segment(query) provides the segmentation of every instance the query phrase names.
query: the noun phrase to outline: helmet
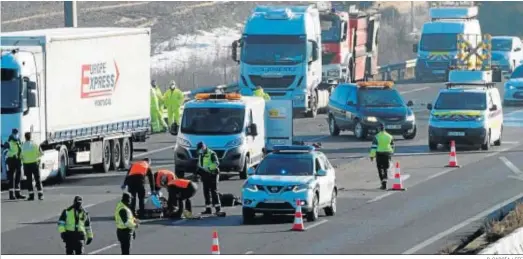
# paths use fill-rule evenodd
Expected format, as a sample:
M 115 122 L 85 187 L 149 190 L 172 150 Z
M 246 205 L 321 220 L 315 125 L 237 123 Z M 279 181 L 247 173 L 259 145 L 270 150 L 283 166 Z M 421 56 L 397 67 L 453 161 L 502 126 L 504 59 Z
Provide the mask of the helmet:
M 167 180 L 168 180 L 166 175 L 162 175 L 160 181 L 161 185 L 166 186 L 167 184 Z

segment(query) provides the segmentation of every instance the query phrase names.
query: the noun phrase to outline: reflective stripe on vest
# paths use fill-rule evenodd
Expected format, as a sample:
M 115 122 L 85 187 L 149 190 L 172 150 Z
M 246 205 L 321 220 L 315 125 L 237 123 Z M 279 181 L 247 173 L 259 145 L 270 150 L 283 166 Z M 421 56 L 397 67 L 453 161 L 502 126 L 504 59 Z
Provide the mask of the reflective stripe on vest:
M 9 148 L 8 150 L 7 157 L 11 158 L 12 157 L 18 157 L 19 150 L 19 146 L 17 141 L 10 140 L 8 143 L 9 143 Z
M 115 221 L 117 229 L 134 229 L 136 225 L 134 216 L 130 209 L 124 204 L 121 202 L 119 202 L 116 207 L 114 213 Z M 128 218 L 128 222 L 123 222 L 121 218 L 119 213 L 121 209 L 125 210 Z
M 156 179 L 156 186 L 162 186 L 161 181 L 163 177 L 166 177 L 167 180 L 165 181 L 168 183 L 175 179 L 176 178 L 174 173 L 171 171 L 164 169 L 162 169 L 158 171 Z
M 179 188 L 183 188 L 183 189 L 187 188 L 190 182 L 189 180 L 183 179 L 174 179 L 173 181 L 169 182 L 169 184 L 167 185 L 173 186 L 173 185 Z
M 25 164 L 36 163 L 40 158 L 40 150 L 38 146 L 32 142 L 30 141 L 26 141 L 22 146 L 21 158 L 23 163 Z
M 149 166 L 150 165 L 146 162 L 145 161 L 141 161 L 134 163 L 131 168 L 129 175 L 138 175 L 145 176 L 148 170 Z

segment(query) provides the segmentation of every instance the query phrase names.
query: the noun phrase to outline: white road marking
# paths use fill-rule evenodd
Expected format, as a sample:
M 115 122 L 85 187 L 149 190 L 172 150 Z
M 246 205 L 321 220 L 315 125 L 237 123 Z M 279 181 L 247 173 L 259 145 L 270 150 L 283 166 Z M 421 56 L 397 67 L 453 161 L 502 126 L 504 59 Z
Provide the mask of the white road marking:
M 254 252 L 252 251 L 248 251 L 245 253 L 246 255 L 250 254 L 254 254 Z
M 523 174 L 523 172 L 510 161 L 505 157 L 503 156 L 498 158 L 514 173 L 514 174 L 519 175 Z
M 143 157 L 144 157 L 151 154 L 160 152 L 166 150 L 170 149 L 174 149 L 175 145 L 170 145 L 172 146 L 169 146 L 154 150 L 142 153 L 135 155 L 132 156 L 136 158 Z M 174 158 L 174 155 L 173 156 Z
M 507 177 L 513 179 L 523 181 L 523 177 L 521 176 L 510 175 Z
M 393 194 L 393 192 L 389 192 L 387 193 L 386 193 L 382 195 L 378 196 L 373 199 L 370 200 L 365 203 L 369 204 L 367 203 L 372 203 L 380 200 Z
M 428 246 L 439 240 L 468 225 L 475 221 L 479 220 L 486 217 L 492 212 L 504 206 L 517 200 L 523 196 L 523 192 L 513 197 L 495 205 L 488 209 L 480 213 L 475 216 L 468 219 L 436 235 L 435 235 L 421 243 L 420 243 L 404 252 L 401 254 L 411 254 L 415 253 Z
M 419 88 L 405 91 L 400 91 L 400 94 L 404 94 L 420 91 L 421 91 L 431 88 L 429 87 L 421 87 L 423 88 Z
M 313 142 L 317 141 L 330 137 L 330 135 L 326 135 L 326 136 L 317 137 L 309 140 L 304 140 L 308 142 Z
M 328 222 L 328 220 L 326 219 L 324 219 L 320 221 L 312 224 L 304 228 L 306 230 L 308 230 L 323 224 Z

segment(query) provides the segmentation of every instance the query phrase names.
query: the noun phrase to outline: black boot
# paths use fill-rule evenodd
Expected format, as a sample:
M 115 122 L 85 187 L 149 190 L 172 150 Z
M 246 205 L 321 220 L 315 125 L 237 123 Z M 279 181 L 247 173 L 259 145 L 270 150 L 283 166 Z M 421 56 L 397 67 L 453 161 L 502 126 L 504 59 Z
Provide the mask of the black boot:
M 9 193 L 9 200 L 16 200 L 16 197 L 13 190 L 10 190 Z
M 27 197 L 21 194 L 22 193 L 18 190 L 19 191 L 15 191 L 15 197 L 18 199 L 26 199 Z
M 30 193 L 28 198 L 26 199 L 29 201 L 33 201 L 35 199 L 34 194 L 35 193 Z
M 212 214 L 212 211 L 210 207 L 207 207 L 201 214 L 207 215 Z
M 388 181 L 384 180 L 381 182 L 381 188 L 379 189 L 386 190 L 387 182 Z
M 44 200 L 44 196 L 43 193 L 38 193 L 38 199 L 40 200 Z
M 215 207 L 216 213 L 216 214 L 220 214 L 221 210 L 221 207 Z

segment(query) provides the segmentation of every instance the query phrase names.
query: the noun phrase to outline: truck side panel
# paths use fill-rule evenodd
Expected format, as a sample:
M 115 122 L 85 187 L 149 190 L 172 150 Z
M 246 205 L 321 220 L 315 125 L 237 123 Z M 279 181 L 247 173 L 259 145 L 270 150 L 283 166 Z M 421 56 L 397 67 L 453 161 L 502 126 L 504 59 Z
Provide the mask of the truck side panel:
M 150 71 L 150 39 L 148 33 L 63 40 L 52 40 L 46 45 L 47 57 L 46 64 L 47 132 L 52 134 L 50 143 L 74 138 L 78 139 L 111 134 L 111 132 L 136 131 L 141 128 L 148 128 L 150 113 L 149 87 Z

